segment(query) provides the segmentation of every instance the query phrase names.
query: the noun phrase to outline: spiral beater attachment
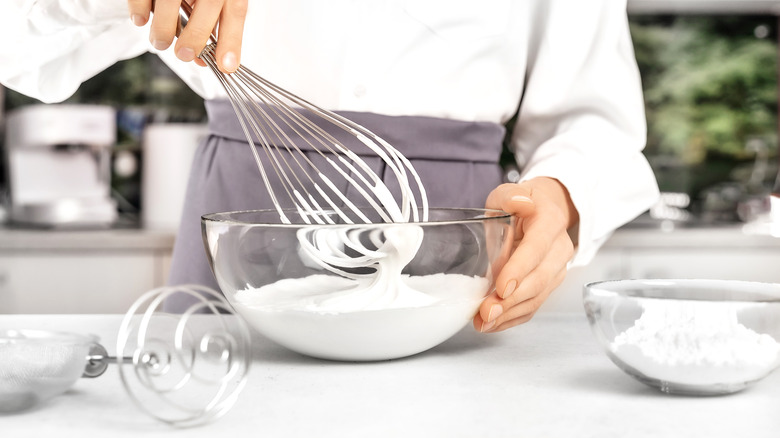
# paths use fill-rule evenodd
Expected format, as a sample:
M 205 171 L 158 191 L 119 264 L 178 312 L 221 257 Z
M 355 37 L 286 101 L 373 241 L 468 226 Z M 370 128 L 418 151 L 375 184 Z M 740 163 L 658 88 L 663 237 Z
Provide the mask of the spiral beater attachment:
M 124 317 L 117 339 L 117 362 L 121 379 L 127 393 L 139 408 L 154 418 L 173 425 L 185 427 L 198 425 L 218 418 L 232 407 L 245 384 L 251 361 L 251 346 L 249 330 L 243 320 L 233 313 L 229 305 L 220 294 L 206 287 L 192 285 L 160 288 L 149 292 L 137 300 Z M 184 294 L 196 298 L 197 302 L 181 315 L 174 315 L 157 311 L 164 301 L 175 294 Z

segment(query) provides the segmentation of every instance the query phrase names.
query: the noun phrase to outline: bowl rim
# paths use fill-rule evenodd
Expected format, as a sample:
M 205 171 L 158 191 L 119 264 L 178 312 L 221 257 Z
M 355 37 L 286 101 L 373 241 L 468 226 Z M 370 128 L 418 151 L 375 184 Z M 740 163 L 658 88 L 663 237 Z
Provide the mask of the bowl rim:
M 439 207 L 431 207 L 428 211 L 469 211 L 495 214 L 495 216 L 477 216 L 463 219 L 445 220 L 414 221 L 399 223 L 392 222 L 388 223 L 383 222 L 366 224 L 359 223 L 351 224 L 317 224 L 295 223 L 290 224 L 280 223 L 263 223 L 221 218 L 220 216 L 253 213 L 277 213 L 277 209 L 255 209 L 228 211 L 203 214 L 200 221 L 205 224 L 212 223 L 236 225 L 290 228 L 297 228 L 309 226 L 326 227 L 336 227 L 369 225 L 378 227 L 399 225 L 400 224 L 410 224 L 424 226 L 472 223 L 487 221 L 502 220 L 513 217 L 512 214 L 497 209 L 477 208 L 461 208 Z M 297 214 L 297 210 L 293 208 L 286 208 L 281 211 Z M 364 208 L 374 210 L 368 206 Z
M 721 279 L 667 278 L 632 278 L 630 279 L 602 280 L 586 283 L 583 287 L 583 293 L 584 299 L 597 292 L 602 296 L 607 295 L 617 297 L 679 301 L 730 302 L 759 303 L 780 303 L 780 283 L 745 280 Z M 717 288 L 724 291 L 724 286 L 736 287 L 732 291 L 735 295 L 742 294 L 752 297 L 742 299 L 738 296 L 725 298 L 717 294 L 692 297 L 686 294 L 680 296 L 652 294 L 646 295 L 636 294 L 636 289 L 618 289 L 606 287 L 611 284 L 636 285 L 644 284 L 667 290 L 682 287 L 686 288 L 690 291 L 699 290 L 707 288 Z
M 71 332 L 39 329 L 26 329 L 0 329 L 0 343 L 9 343 L 18 344 L 22 343 L 33 344 L 52 344 L 61 345 L 88 346 L 94 343 L 98 342 L 98 337 L 94 335 Z

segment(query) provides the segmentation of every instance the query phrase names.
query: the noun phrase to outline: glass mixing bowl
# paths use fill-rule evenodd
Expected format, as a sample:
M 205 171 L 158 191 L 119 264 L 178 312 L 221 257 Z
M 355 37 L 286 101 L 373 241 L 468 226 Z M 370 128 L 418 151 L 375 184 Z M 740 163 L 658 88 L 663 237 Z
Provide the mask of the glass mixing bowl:
M 654 280 L 637 279 L 597 282 L 584 285 L 584 306 L 592 329 L 608 356 L 619 368 L 639 381 L 668 393 L 696 395 L 716 395 L 736 392 L 768 376 L 780 363 L 780 284 L 739 281 L 686 279 Z
M 74 384 L 84 373 L 90 348 L 97 341 L 96 337 L 71 333 L 37 330 L 0 330 L 0 412 L 12 412 L 24 410 L 64 392 Z
M 208 214 L 202 217 L 203 236 L 211 266 L 222 291 L 235 310 L 258 332 L 283 346 L 305 355 L 334 360 L 363 361 L 392 359 L 412 355 L 429 349 L 448 339 L 471 321 L 482 300 L 493 288 L 493 274 L 507 258 L 513 239 L 513 218 L 504 212 L 480 209 L 431 209 L 429 221 L 417 223 L 335 224 L 324 225 L 282 224 L 275 209 Z M 287 217 L 297 217 L 297 213 L 289 211 Z

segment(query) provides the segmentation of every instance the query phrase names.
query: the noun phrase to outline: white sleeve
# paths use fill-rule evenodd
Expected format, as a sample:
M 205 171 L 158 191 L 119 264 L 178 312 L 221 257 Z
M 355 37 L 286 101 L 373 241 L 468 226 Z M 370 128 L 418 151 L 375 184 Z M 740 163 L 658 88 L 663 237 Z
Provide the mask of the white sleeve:
M 629 32 L 625 0 L 582 1 L 578 0 L 551 0 L 539 14 L 537 40 L 530 54 L 525 90 L 512 138 L 512 145 L 522 171 L 521 181 L 541 176 L 554 177 L 567 188 L 580 217 L 576 240 L 576 254 L 570 265 L 587 264 L 614 230 L 648 209 L 658 198 L 658 187 L 652 170 L 642 153 L 646 139 L 646 126 L 641 84 Z
M 81 83 L 118 61 L 134 57 L 148 50 L 148 28 L 138 28 L 131 23 L 125 0 L 1 0 L 0 5 L 0 26 L 6 39 L 0 47 L 0 82 L 7 87 L 45 102 L 57 102 L 67 99 L 76 91 Z

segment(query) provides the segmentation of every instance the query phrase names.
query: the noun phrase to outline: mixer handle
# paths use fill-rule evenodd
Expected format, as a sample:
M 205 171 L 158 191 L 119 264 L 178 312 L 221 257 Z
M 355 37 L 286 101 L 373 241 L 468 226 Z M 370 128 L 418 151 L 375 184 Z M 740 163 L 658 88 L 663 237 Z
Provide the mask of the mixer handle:
M 110 363 L 117 363 L 117 357 L 109 355 L 107 351 L 103 345 L 99 343 L 94 343 L 91 346 L 86 358 L 86 365 L 81 378 L 95 378 L 100 376 L 105 373 Z M 132 361 L 132 357 L 124 357 L 123 360 L 128 361 Z

